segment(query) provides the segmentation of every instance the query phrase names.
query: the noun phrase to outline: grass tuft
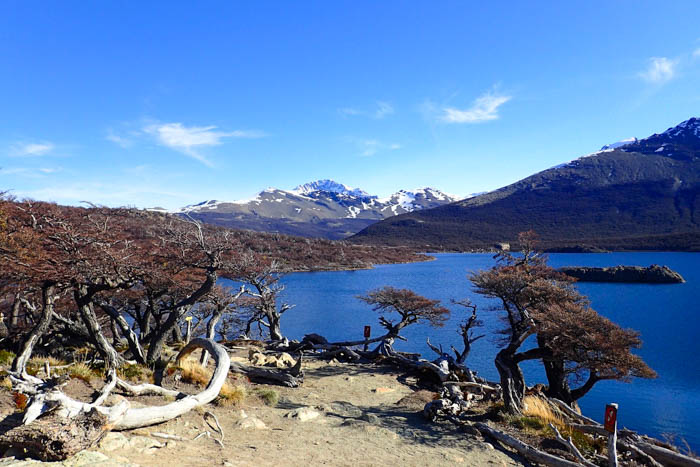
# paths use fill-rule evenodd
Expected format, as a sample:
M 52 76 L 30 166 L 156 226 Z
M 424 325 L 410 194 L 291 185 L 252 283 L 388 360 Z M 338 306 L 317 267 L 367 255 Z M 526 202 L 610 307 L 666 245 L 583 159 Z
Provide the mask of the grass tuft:
M 1 350 L 0 351 L 0 365 L 4 366 L 8 366 L 11 365 L 16 355 L 14 352 L 7 350 L 3 349 Z
M 133 382 L 147 381 L 151 381 L 153 377 L 153 371 L 146 366 L 139 364 L 126 364 L 118 370 L 118 376 L 122 379 Z
M 191 384 L 195 384 L 199 386 L 204 386 L 208 384 L 211 378 L 211 372 L 204 368 L 197 362 L 193 360 L 180 361 L 180 369 L 183 381 Z M 225 382 L 216 400 L 217 405 L 226 406 L 231 406 L 240 404 L 246 398 L 246 391 L 244 387 L 239 385 L 234 386 L 227 382 Z
M 96 375 L 93 369 L 84 363 L 77 363 L 67 368 L 68 375 L 72 378 L 80 379 L 89 384 L 91 380 Z
M 265 405 L 272 407 L 276 406 L 279 400 L 279 395 L 277 391 L 270 389 L 255 389 L 254 394 L 261 400 L 262 400 Z
M 12 390 L 12 382 L 9 377 L 6 376 L 1 379 L 0 380 L 0 388 L 4 389 L 9 391 Z

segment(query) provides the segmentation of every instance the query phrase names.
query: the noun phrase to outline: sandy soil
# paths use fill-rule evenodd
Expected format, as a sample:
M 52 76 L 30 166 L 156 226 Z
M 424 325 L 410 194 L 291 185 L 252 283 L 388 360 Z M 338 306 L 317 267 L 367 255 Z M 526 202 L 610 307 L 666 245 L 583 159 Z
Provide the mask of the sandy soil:
M 459 432 L 449 423 L 428 423 L 420 413 L 429 393 L 416 391 L 415 381 L 387 367 L 368 365 L 332 364 L 321 361 L 311 360 L 304 363 L 305 381 L 302 387 L 293 389 L 276 386 L 253 385 L 257 388 L 275 389 L 280 395 L 278 404 L 271 408 L 255 398 L 248 398 L 241 407 L 220 407 L 211 405 L 164 424 L 124 433 L 126 440 L 119 435 L 109 435 L 95 450 L 105 454 L 111 459 L 100 465 L 185 466 L 250 465 L 259 466 L 274 465 L 278 466 L 319 465 L 351 466 L 386 465 L 417 466 L 463 465 L 474 466 L 502 466 L 523 465 L 518 457 L 495 449 L 489 444 Z M 223 448 L 207 436 L 192 439 L 207 430 L 217 437 L 205 423 L 203 413 L 209 410 L 216 415 L 224 431 Z M 305 406 L 320 413 L 317 417 L 307 422 L 285 416 L 291 412 Z M 243 417 L 262 420 L 266 427 L 261 429 L 240 427 Z M 152 433 L 164 433 L 187 439 L 170 441 L 154 437 Z M 160 443 L 162 447 L 148 447 L 148 438 Z M 140 401 L 146 403 L 156 402 L 147 398 Z M 179 387 L 188 392 L 197 389 Z

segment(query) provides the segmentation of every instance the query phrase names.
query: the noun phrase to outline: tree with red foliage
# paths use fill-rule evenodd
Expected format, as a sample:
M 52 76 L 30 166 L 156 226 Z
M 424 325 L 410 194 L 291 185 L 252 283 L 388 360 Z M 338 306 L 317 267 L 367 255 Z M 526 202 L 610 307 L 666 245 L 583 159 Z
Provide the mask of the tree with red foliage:
M 527 231 L 519 236 L 521 251 L 519 255 L 502 252 L 497 256 L 498 264 L 489 270 L 474 273 L 469 277 L 478 294 L 498 299 L 505 316 L 503 348 L 498 352 L 495 361 L 500 377 L 506 409 L 511 413 L 521 413 L 526 382 L 519 364 L 526 360 L 542 360 L 549 383 L 547 394 L 572 404 L 590 390 L 595 383 L 603 379 L 626 380 L 633 376 L 653 377 L 654 373 L 640 358 L 631 353 L 632 349 L 640 347 L 641 341 L 636 332 L 622 329 L 590 308 L 588 300 L 573 287 L 573 280 L 548 266 L 546 257 L 536 251 L 536 234 Z M 573 374 L 586 381 L 579 387 L 572 390 L 569 385 L 569 377 Z M 531 335 L 535 337 L 537 346 L 527 350 L 520 350 Z
M 434 326 L 442 326 L 448 318 L 450 313 L 448 309 L 440 305 L 440 301 L 426 298 L 408 289 L 398 289 L 388 286 L 370 291 L 366 295 L 357 297 L 361 300 L 372 306 L 374 310 L 380 313 L 379 323 L 388 331 L 375 351 L 383 354 L 390 355 L 394 353 L 392 346 L 395 338 L 403 339 L 399 334 L 402 329 L 409 325 L 420 322 L 424 322 Z M 384 314 L 393 312 L 399 314 L 400 320 L 396 323 L 386 318 Z

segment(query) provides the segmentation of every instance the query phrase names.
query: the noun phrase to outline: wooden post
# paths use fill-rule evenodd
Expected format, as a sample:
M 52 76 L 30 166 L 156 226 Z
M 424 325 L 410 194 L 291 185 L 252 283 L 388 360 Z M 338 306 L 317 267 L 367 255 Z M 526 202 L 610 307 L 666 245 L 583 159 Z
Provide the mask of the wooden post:
M 371 326 L 367 325 L 365 326 L 364 327 L 364 336 L 365 340 L 364 347 L 364 351 L 368 351 L 369 341 L 371 334 Z
M 617 438 L 617 417 L 618 403 L 611 403 L 606 406 L 604 421 L 604 428 L 610 433 L 608 439 L 608 447 L 609 467 L 618 467 L 617 452 L 616 448 Z
M 186 337 L 185 340 L 186 344 L 190 342 L 191 336 L 191 328 L 192 316 L 188 316 L 184 319 L 188 322 L 187 323 Z

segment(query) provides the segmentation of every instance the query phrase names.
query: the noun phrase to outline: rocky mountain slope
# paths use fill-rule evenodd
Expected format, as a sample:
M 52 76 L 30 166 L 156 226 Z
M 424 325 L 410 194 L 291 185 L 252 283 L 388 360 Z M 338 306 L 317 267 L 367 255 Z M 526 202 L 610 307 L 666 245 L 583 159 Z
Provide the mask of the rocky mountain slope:
M 692 118 L 674 127 L 641 140 L 632 139 L 538 173 L 495 191 L 437 208 L 397 216 L 370 226 L 350 239 L 355 242 L 390 245 L 406 245 L 431 250 L 465 250 L 491 247 L 497 243 L 515 243 L 518 232 L 532 229 L 539 233 L 546 248 L 565 248 L 580 245 L 613 249 L 669 249 L 700 250 L 700 120 Z
M 454 201 L 458 198 L 431 188 L 424 188 L 412 191 L 401 190 L 384 199 L 330 180 L 320 180 L 301 185 L 290 191 L 272 188 L 262 191 L 253 199 L 231 202 L 211 200 L 180 209 L 178 213 L 185 213 L 204 222 L 236 228 L 296 235 L 308 237 L 322 237 L 332 239 L 343 239 L 380 220 L 397 215 L 440 206 Z

